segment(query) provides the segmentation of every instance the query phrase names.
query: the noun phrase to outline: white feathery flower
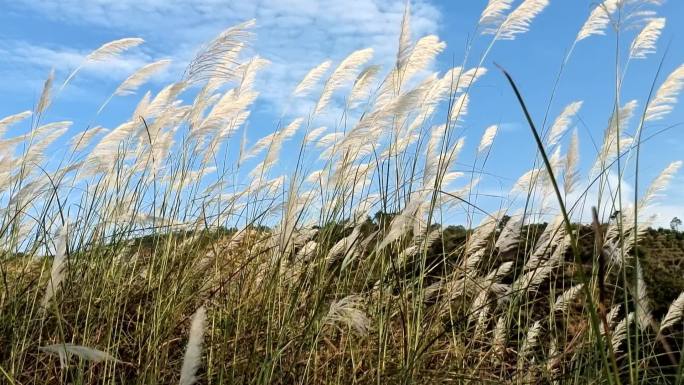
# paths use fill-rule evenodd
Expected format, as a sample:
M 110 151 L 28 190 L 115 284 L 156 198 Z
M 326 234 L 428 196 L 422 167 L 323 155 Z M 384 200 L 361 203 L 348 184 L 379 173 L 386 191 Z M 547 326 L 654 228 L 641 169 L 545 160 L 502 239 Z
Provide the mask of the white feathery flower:
M 44 85 L 35 113 L 39 116 L 47 109 L 51 102 L 51 98 L 52 84 L 54 80 L 55 72 L 53 68 L 50 73 L 44 84 Z
M 567 310 L 569 304 L 577 298 L 583 288 L 583 284 L 579 284 L 572 287 L 561 294 L 557 298 L 552 308 L 554 313 L 555 311 L 563 312 Z
M 408 60 L 411 50 L 411 43 L 410 20 L 410 2 L 406 2 L 406 4 L 402 20 L 401 25 L 399 40 L 399 44 L 397 53 L 396 68 L 403 68 Z
M 244 42 L 248 39 L 250 35 L 249 30 L 256 24 L 253 19 L 231 27 L 222 32 L 213 40 L 204 47 L 194 58 L 185 70 L 184 82 L 192 83 L 204 80 L 209 80 L 219 84 L 225 80 L 233 78 L 238 70 L 235 65 L 236 59 L 244 46 Z
M 3 136 L 7 128 L 29 117 L 33 113 L 30 111 L 23 111 L 23 112 L 16 114 L 8 116 L 0 120 L 0 138 Z
M 665 329 L 674 325 L 684 317 L 684 292 L 682 292 L 671 304 L 668 310 L 661 323 L 660 328 L 660 333 L 662 333 Z
M 552 146 L 558 143 L 559 140 L 569 127 L 571 123 L 573 118 L 577 113 L 581 107 L 583 103 L 582 101 L 575 101 L 564 108 L 564 109 L 554 122 L 549 132 L 546 142 L 548 146 Z
M 637 259 L 636 270 L 636 278 L 637 288 L 636 286 L 635 308 L 637 323 L 639 327 L 642 331 L 646 330 L 650 325 L 652 320 L 650 300 L 648 296 L 647 289 L 643 276 L 643 271 L 641 265 Z
M 200 306 L 192 316 L 188 342 L 186 348 L 182 366 L 179 384 L 182 385 L 192 385 L 196 380 L 196 373 L 201 361 L 203 337 L 204 333 L 206 318 L 206 310 L 204 306 Z
M 571 194 L 577 185 L 579 177 L 579 136 L 577 130 L 574 130 L 571 139 L 565 161 L 564 186 L 565 195 Z
M 362 70 L 355 81 L 351 91 L 349 95 L 348 102 L 351 108 L 356 106 L 367 96 L 369 92 L 368 90 L 380 71 L 381 67 L 377 65 L 371 65 Z
M 684 64 L 682 64 L 669 75 L 665 81 L 660 87 L 656 93 L 655 97 L 649 102 L 645 114 L 644 121 L 652 121 L 662 119 L 673 110 L 674 105 L 677 101 L 678 94 L 684 87 Z
M 539 337 L 541 330 L 542 325 L 540 321 L 535 321 L 533 325 L 529 328 L 519 353 L 519 360 L 526 358 L 533 350 L 538 344 Z
M 293 95 L 299 96 L 303 96 L 307 94 L 317 83 L 326 71 L 331 67 L 332 61 L 326 60 L 309 71 L 297 86 L 293 92 Z
M 80 70 L 85 63 L 92 62 L 101 62 L 115 58 L 128 49 L 138 46 L 144 42 L 144 40 L 140 38 L 125 38 L 112 41 L 104 44 L 86 56 L 84 63 L 75 68 L 66 79 L 59 90 L 64 88 L 69 82 Z
M 611 343 L 612 347 L 615 352 L 619 352 L 621 343 L 626 339 L 627 335 L 627 329 L 632 322 L 634 321 L 635 315 L 632 311 L 616 325 L 611 337 Z
M 497 32 L 495 37 L 498 39 L 507 40 L 511 40 L 515 39 L 516 35 L 527 32 L 533 19 L 547 7 L 550 0 L 524 0 L 519 6 L 508 15 L 501 25 Z
M 648 23 L 636 37 L 632 43 L 630 49 L 630 58 L 639 59 L 645 59 L 647 55 L 656 52 L 656 44 L 666 23 L 666 18 L 655 18 L 648 22 Z
M 594 8 L 580 30 L 576 38 L 575 42 L 578 42 L 587 38 L 593 35 L 605 35 L 605 29 L 610 25 L 612 14 L 617 10 L 620 0 L 605 0 Z
M 506 17 L 505 13 L 512 7 L 513 0 L 489 0 L 488 4 L 481 14 L 478 25 L 485 27 L 482 33 L 495 33 Z
M 67 246 L 67 242 L 68 224 L 66 224 L 60 228 L 56 236 L 55 245 L 55 253 L 53 259 L 50 278 L 46 287 L 45 293 L 41 302 L 41 307 L 46 308 L 51 300 L 57 292 L 65 275 Z
M 314 114 L 320 113 L 328 104 L 334 92 L 346 82 L 352 79 L 358 68 L 365 64 L 373 56 L 373 49 L 369 48 L 365 48 L 354 52 L 341 62 L 325 83 L 323 90 L 314 110 Z
M 664 190 L 682 165 L 682 161 L 674 161 L 667 166 L 651 183 L 639 202 L 639 208 L 645 208 L 653 201 L 658 194 Z
M 86 57 L 86 61 L 103 61 L 117 56 L 128 49 L 135 47 L 143 43 L 145 41 L 140 38 L 125 38 L 113 41 L 104 44 Z
M 103 132 L 108 132 L 105 128 L 100 126 L 96 126 L 88 129 L 86 131 L 77 133 L 71 138 L 70 143 L 70 147 L 71 151 L 77 151 L 77 150 L 88 146 L 95 137 L 99 134 Z
M 332 303 L 327 314 L 323 320 L 323 324 L 334 325 L 342 325 L 354 331 L 360 335 L 367 335 L 370 330 L 370 325 L 371 321 L 363 310 L 363 298 L 359 295 L 350 295 Z
M 478 154 L 481 154 L 489 148 L 493 142 L 495 137 L 497 133 L 498 125 L 490 125 L 485 131 L 482 137 L 479 145 L 477 150 Z
M 152 76 L 166 68 L 171 62 L 172 60 L 164 59 L 145 65 L 132 74 L 118 86 L 114 93 L 116 95 L 128 95 L 132 94 Z
M 39 350 L 50 354 L 56 355 L 59 357 L 61 368 L 67 368 L 68 360 L 72 355 L 78 357 L 81 359 L 93 362 L 114 361 L 118 361 L 114 357 L 107 353 L 96 349 L 70 343 L 62 343 L 60 344 L 56 344 L 40 347 Z

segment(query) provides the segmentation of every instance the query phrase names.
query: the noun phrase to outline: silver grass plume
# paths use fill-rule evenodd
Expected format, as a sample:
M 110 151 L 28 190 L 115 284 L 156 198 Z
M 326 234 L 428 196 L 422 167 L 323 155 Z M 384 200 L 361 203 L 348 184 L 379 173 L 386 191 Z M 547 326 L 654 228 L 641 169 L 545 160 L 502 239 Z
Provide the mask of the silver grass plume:
M 402 210 L 400 214 L 395 216 L 392 220 L 390 224 L 389 232 L 383 237 L 383 241 L 376 248 L 378 251 L 383 249 L 406 234 L 416 222 L 420 220 L 419 215 L 421 207 L 425 201 L 425 193 L 419 193 L 421 194 L 416 194 Z
M 619 140 L 621 150 L 631 144 L 631 139 L 618 138 L 618 127 L 623 127 L 627 126 L 637 106 L 637 100 L 631 100 L 617 110 L 617 115 L 614 110 L 611 116 L 607 127 L 605 131 L 602 146 L 592 168 L 592 174 L 602 171 L 605 166 L 616 156 L 618 143 Z M 625 131 L 623 129 L 619 131 Z
M 57 292 L 64 277 L 64 271 L 66 267 L 67 238 L 68 224 L 64 224 L 57 232 L 55 243 L 55 251 L 49 280 L 45 290 L 45 293 L 41 302 L 41 308 L 47 308 L 49 302 Z
M 495 33 L 506 17 L 506 12 L 512 7 L 513 0 L 490 0 L 481 14 L 478 24 L 482 27 L 484 27 L 483 33 Z
M 328 129 L 324 126 L 308 131 L 304 137 L 303 142 L 307 143 L 315 141 Z
M 677 101 L 678 94 L 684 87 L 684 64 L 682 64 L 669 75 L 658 90 L 655 96 L 648 104 L 646 109 L 644 121 L 651 121 L 663 119 L 668 114 L 672 111 L 674 105 Z
M 120 125 L 104 136 L 88 155 L 86 159 L 86 167 L 89 172 L 95 173 L 101 171 L 100 167 L 105 166 L 109 160 L 114 159 L 119 156 L 120 146 L 123 142 L 132 137 L 141 125 L 138 121 L 129 121 Z
M 292 94 L 298 96 L 303 96 L 307 94 L 318 82 L 325 73 L 330 67 L 333 62 L 329 60 L 326 60 L 309 71 L 295 88 Z
M 582 101 L 575 101 L 566 106 L 559 116 L 555 120 L 549 132 L 549 135 L 546 141 L 548 146 L 553 146 L 558 143 L 559 140 L 569 127 L 574 117 L 577 113 L 581 107 L 583 103 Z
M 470 322 L 475 324 L 475 329 L 474 334 L 476 339 L 480 339 L 485 328 L 487 323 L 489 310 L 489 305 L 487 302 L 489 294 L 489 287 L 482 287 L 472 303 L 469 312 L 469 318 Z
M 365 49 L 359 50 L 354 52 L 341 62 L 325 83 L 323 90 L 314 110 L 314 114 L 320 113 L 329 103 L 333 93 L 347 81 L 352 79 L 358 68 L 366 63 L 373 56 L 373 51 L 370 47 Z
M 645 59 L 647 55 L 656 52 L 656 44 L 666 23 L 666 18 L 655 18 L 648 22 L 648 23 L 636 37 L 633 41 L 630 47 L 630 58 L 639 59 Z
M 140 38 L 124 38 L 107 43 L 106 43 L 91 53 L 86 57 L 86 61 L 90 61 L 94 62 L 107 60 L 115 57 L 127 50 L 141 44 L 145 41 Z
M 150 101 L 145 110 L 141 112 L 141 116 L 150 117 L 158 117 L 173 103 L 177 95 L 181 93 L 187 86 L 188 83 L 180 82 L 170 84 L 165 87 Z M 139 120 L 139 117 L 135 116 L 136 120 Z
M 411 51 L 411 43 L 410 20 L 410 2 L 407 1 L 401 23 L 399 40 L 399 44 L 397 53 L 396 66 L 398 68 L 404 68 L 409 58 Z
M 636 285 L 635 308 L 637 324 L 642 331 L 646 330 L 650 326 L 652 321 L 650 301 L 648 297 L 647 288 L 643 276 L 643 271 L 641 265 L 637 259 L 636 268 Z
M 642 209 L 648 206 L 658 194 L 664 190 L 682 165 L 682 161 L 674 161 L 667 166 L 653 181 L 649 186 L 639 202 L 639 206 L 638 207 Z
M 611 337 L 611 344 L 615 352 L 619 352 L 620 344 L 626 339 L 627 335 L 627 329 L 632 322 L 634 321 L 635 315 L 632 311 L 616 325 Z
M 575 300 L 580 293 L 583 287 L 583 284 L 579 284 L 572 287 L 561 294 L 557 298 L 552 308 L 553 312 L 565 312 L 570 304 Z
M 326 261 L 330 261 L 340 258 L 338 257 L 343 257 L 343 262 L 350 263 L 350 255 L 352 256 L 357 252 L 355 247 L 360 237 L 360 227 L 356 226 L 353 230 L 351 234 L 343 238 L 336 243 L 330 248 L 326 257 Z
M 564 191 L 566 195 L 572 193 L 577 185 L 579 177 L 579 136 L 577 130 L 574 130 L 571 139 L 565 161 L 564 186 Z
M 206 310 L 204 306 L 201 306 L 192 316 L 190 331 L 182 366 L 179 384 L 182 385 L 192 385 L 196 380 L 196 372 L 200 364 L 202 352 L 203 337 L 206 319 Z
M 452 105 L 449 114 L 449 124 L 456 124 L 462 121 L 465 116 L 467 115 L 469 106 L 470 99 L 468 93 L 462 93 L 455 101 Z
M 249 30 L 256 24 L 253 19 L 229 28 L 221 33 L 198 53 L 186 69 L 184 79 L 188 84 L 210 79 L 230 79 L 234 77 L 237 57 L 240 51 L 244 46 L 244 41 L 248 39 L 250 35 Z
M 84 64 L 91 62 L 101 62 L 112 59 L 129 49 L 137 46 L 143 43 L 145 41 L 140 38 L 124 38 L 113 41 L 104 44 L 85 57 L 84 63 L 80 65 L 74 70 L 70 74 L 61 86 L 60 90 L 64 88 L 69 82 L 80 70 Z
M 684 292 L 682 292 L 671 304 L 666 314 L 662 320 L 659 330 L 661 334 L 665 329 L 674 325 L 684 317 Z
M 508 15 L 498 30 L 496 36 L 497 39 L 508 40 L 513 40 L 517 35 L 528 31 L 531 23 L 536 16 L 543 11 L 545 7 L 549 5 L 549 0 L 524 0 L 519 6 Z
M 72 355 L 78 357 L 81 359 L 93 362 L 114 361 L 118 361 L 114 357 L 107 353 L 96 349 L 70 343 L 63 343 L 59 344 L 55 344 L 41 347 L 38 350 L 51 354 L 59 356 L 60 364 L 62 369 L 67 368 L 68 360 Z
M 585 39 L 593 35 L 605 35 L 606 28 L 610 25 L 612 14 L 616 11 L 619 6 L 619 0 L 605 0 L 594 8 L 590 14 L 590 15 L 581 28 L 576 38 L 575 43 Z
M 464 254 L 467 257 L 482 249 L 484 249 L 489 241 L 498 224 L 498 213 L 485 217 L 467 240 L 465 245 Z
M 412 76 L 425 69 L 433 61 L 435 57 L 445 49 L 446 45 L 444 42 L 440 41 L 436 35 L 428 35 L 418 40 L 403 64 L 405 64 L 399 68 L 401 81 L 398 84 L 400 89 Z
M 517 181 L 513 185 L 511 189 L 511 193 L 519 192 L 522 193 L 528 193 L 529 189 L 534 186 L 533 185 L 537 179 L 541 175 L 545 175 L 547 171 L 543 168 L 536 168 L 529 170 L 519 177 Z
M 153 75 L 165 69 L 171 62 L 171 60 L 164 59 L 145 65 L 132 74 L 118 86 L 114 93 L 116 95 L 128 95 L 132 94 Z
M 540 321 L 535 321 L 533 325 L 529 328 L 519 353 L 519 362 L 523 361 L 533 350 L 538 345 L 539 337 L 541 330 L 542 325 Z
M 51 96 L 52 84 L 54 80 L 55 72 L 53 68 L 50 73 L 44 84 L 43 88 L 38 104 L 36 108 L 36 115 L 39 116 L 47 109 L 51 102 Z
M 153 75 L 167 67 L 171 61 L 165 59 L 154 62 L 144 66 L 132 74 L 119 85 L 112 95 L 110 95 L 100 107 L 97 112 L 99 114 L 108 104 L 114 96 L 121 96 L 134 94 L 137 89 Z
M 518 245 L 522 226 L 522 218 L 519 219 L 512 216 L 507 222 L 498 237 L 496 241 L 495 246 L 499 251 L 500 253 L 504 253 L 514 249 Z
M 71 151 L 76 151 L 80 149 L 88 146 L 95 137 L 99 134 L 108 131 L 104 127 L 96 126 L 97 127 L 88 128 L 86 131 L 77 133 L 71 138 L 70 143 L 70 147 Z
M 29 117 L 33 113 L 30 111 L 23 111 L 23 112 L 16 114 L 8 116 L 0 120 L 0 138 L 3 136 L 7 128 Z
M 479 144 L 477 151 L 478 154 L 481 154 L 489 148 L 493 142 L 495 137 L 497 133 L 498 125 L 492 125 L 487 128 L 484 133 Z
M 348 99 L 348 104 L 353 108 L 366 97 L 369 95 L 369 88 L 376 78 L 381 69 L 380 65 L 370 65 L 361 71 L 354 83 Z
M 495 270 L 491 272 L 485 279 L 486 282 L 495 282 L 499 281 L 511 272 L 515 262 L 509 261 L 503 263 Z
M 441 79 L 441 89 L 445 94 L 452 93 L 459 93 L 464 91 L 470 87 L 473 84 L 479 80 L 479 78 L 487 74 L 488 70 L 484 67 L 478 67 L 472 68 L 464 72 L 462 71 L 462 67 L 454 67 L 446 72 Z
M 136 106 L 136 107 L 131 116 L 131 119 L 137 119 L 139 120 L 141 116 L 144 116 L 151 102 L 151 91 L 148 90 L 143 96 L 140 100 Z
M 621 309 L 621 304 L 618 304 L 611 308 L 606 317 L 608 327 L 611 328 L 615 325 L 619 314 Z M 599 329 L 601 335 L 604 336 L 606 335 L 606 331 L 602 322 Z
M 504 350 L 506 343 L 508 335 L 508 329 L 506 317 L 507 316 L 503 315 L 498 318 L 493 332 L 492 343 L 495 349 L 499 350 L 501 352 Z
M 360 335 L 367 335 L 370 329 L 370 320 L 362 309 L 363 305 L 363 298 L 359 295 L 350 295 L 332 303 L 327 314 L 323 320 L 323 324 L 339 326 L 342 325 L 354 331 Z

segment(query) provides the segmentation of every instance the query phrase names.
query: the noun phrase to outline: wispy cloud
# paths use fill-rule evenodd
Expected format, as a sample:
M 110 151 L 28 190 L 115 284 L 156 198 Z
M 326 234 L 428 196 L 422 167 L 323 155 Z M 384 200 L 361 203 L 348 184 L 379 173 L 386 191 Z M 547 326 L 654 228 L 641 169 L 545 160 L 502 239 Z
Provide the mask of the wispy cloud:
M 102 75 L 123 78 L 144 62 L 170 56 L 176 65 L 169 72 L 180 74 L 182 65 L 190 60 L 201 44 L 229 26 L 253 18 L 257 20 L 257 28 L 249 49 L 272 62 L 262 75 L 258 88 L 268 87 L 268 92 L 261 94 L 272 102 L 284 100 L 298 82 L 311 67 L 328 58 L 339 60 L 356 49 L 371 46 L 375 51 L 374 61 L 380 64 L 389 64 L 395 56 L 400 24 L 405 4 L 405 0 L 282 0 L 229 2 L 214 0 L 181 1 L 177 0 L 94 0 L 86 2 L 74 0 L 50 0 L 40 1 L 20 0 L 9 6 L 16 12 L 32 13 L 36 17 L 76 26 L 85 30 L 94 29 L 111 31 L 115 36 L 139 36 L 147 40 L 146 49 L 150 57 L 125 58 L 125 62 L 114 63 L 115 68 L 101 68 Z M 17 61 L 23 60 L 38 65 L 48 62 L 58 67 L 71 68 L 82 58 L 83 52 L 76 52 L 69 48 L 69 42 L 63 42 L 64 48 L 54 49 L 30 45 L 23 50 L 18 43 L 10 46 L 6 53 L 15 56 Z M 415 37 L 437 32 L 440 15 L 435 7 L 423 0 L 412 1 L 412 27 Z
M 71 71 L 83 64 L 83 66 L 77 79 L 77 84 L 83 80 L 89 82 L 96 79 L 101 82 L 112 83 L 121 81 L 133 72 L 153 59 L 150 55 L 140 50 L 136 50 L 111 60 L 95 63 L 84 63 L 84 59 L 90 51 L 76 49 L 66 46 L 53 46 L 16 40 L 0 40 L 0 70 L 9 75 L 0 87 L 3 91 L 17 93 L 24 91 L 35 92 L 41 88 L 42 84 L 50 70 L 55 69 L 59 79 L 64 79 Z M 91 87 L 84 88 L 77 85 L 71 87 L 71 95 L 81 95 Z M 75 93 L 73 87 L 80 89 Z M 98 92 L 104 90 L 92 90 Z

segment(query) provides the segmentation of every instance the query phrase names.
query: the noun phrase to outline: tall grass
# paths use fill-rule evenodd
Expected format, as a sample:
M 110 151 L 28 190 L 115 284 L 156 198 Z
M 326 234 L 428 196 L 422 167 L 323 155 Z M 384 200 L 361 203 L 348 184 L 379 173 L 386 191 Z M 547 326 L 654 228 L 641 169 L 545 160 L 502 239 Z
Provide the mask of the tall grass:
M 372 61 L 372 49 L 356 50 L 338 64 L 328 61 L 315 66 L 292 91 L 291 103 L 319 94 L 308 115 L 280 121 L 276 130 L 248 147 L 245 126 L 258 95 L 254 82 L 267 60 L 244 55 L 253 21 L 227 29 L 200 51 L 179 81 L 142 97 L 129 118 L 110 130 L 95 125 L 64 139 L 72 122 L 46 122 L 51 102 L 79 72 L 73 70 L 55 93 L 51 73 L 35 109 L 0 119 L 0 135 L 24 124 L 27 133 L 0 140 L 0 191 L 1 213 L 0 382 L 9 384 L 322 383 L 683 383 L 684 296 L 678 296 L 661 320 L 652 311 L 638 251 L 639 240 L 650 221 L 642 215 L 682 164 L 674 161 L 632 203 L 620 192 L 627 175 L 639 170 L 640 144 L 657 134 L 648 123 L 667 117 L 684 85 L 683 66 L 655 82 L 641 113 L 636 102 L 621 101 L 629 61 L 651 56 L 666 20 L 654 17 L 655 2 L 605 0 L 591 12 L 564 59 L 546 109 L 547 116 L 574 47 L 595 35 L 612 33 L 616 46 L 615 106 L 592 166 L 583 178 L 579 164 L 579 134 L 566 135 L 583 101 L 569 103 L 556 119 L 531 116 L 511 75 L 507 74 L 530 125 L 539 154 L 531 170 L 520 177 L 491 213 L 478 186 L 496 143 L 497 126 L 485 129 L 473 158 L 465 154 L 464 126 L 472 89 L 487 71 L 483 66 L 494 44 L 523 35 L 549 1 L 526 0 L 514 8 L 511 0 L 490 0 L 468 44 L 487 39 L 483 52 L 468 51 L 462 63 L 478 62 L 473 68 L 455 67 L 443 74 L 431 72 L 431 63 L 446 48 L 436 35 L 411 40 L 409 7 L 401 23 L 396 63 L 384 71 Z M 169 61 L 157 61 L 130 75 L 103 104 L 100 111 L 114 98 L 135 93 Z M 87 62 L 107 61 L 143 42 L 132 37 L 105 44 L 86 57 Z M 466 213 L 467 227 L 455 242 L 450 228 L 441 225 L 457 212 Z M 342 109 L 333 127 L 320 127 L 333 104 Z M 594 206 L 593 228 L 573 222 Z M 624 34 L 636 24 L 644 28 L 632 42 L 624 42 Z M 641 116 L 636 126 L 628 121 L 635 113 Z

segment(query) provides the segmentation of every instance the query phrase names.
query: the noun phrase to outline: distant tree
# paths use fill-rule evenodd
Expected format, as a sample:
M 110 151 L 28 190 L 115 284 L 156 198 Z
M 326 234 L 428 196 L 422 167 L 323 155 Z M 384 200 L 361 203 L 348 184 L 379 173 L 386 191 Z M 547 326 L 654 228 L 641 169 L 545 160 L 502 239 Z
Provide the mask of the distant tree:
M 682 225 L 682 221 L 677 217 L 675 217 L 671 220 L 670 224 L 670 228 L 674 231 L 678 231 L 680 226 Z

